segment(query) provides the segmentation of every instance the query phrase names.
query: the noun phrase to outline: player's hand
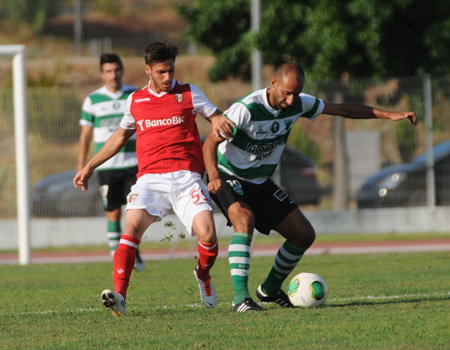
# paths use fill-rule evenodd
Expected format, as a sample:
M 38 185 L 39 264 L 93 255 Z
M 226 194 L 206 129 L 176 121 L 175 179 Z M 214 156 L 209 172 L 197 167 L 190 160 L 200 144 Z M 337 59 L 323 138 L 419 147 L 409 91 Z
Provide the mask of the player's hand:
M 414 112 L 409 112 L 407 113 L 406 114 L 406 118 L 408 118 L 413 125 L 416 126 L 417 124 L 417 117 Z
M 216 136 L 224 138 L 229 139 L 233 136 L 233 129 L 235 125 L 231 120 L 222 115 L 218 115 L 220 116 L 215 116 L 211 119 L 212 129 L 214 133 Z
M 390 119 L 394 121 L 398 121 L 404 119 L 409 119 L 412 125 L 413 124 L 415 127 L 417 124 L 417 117 L 414 112 L 394 112 L 393 114 L 392 112 Z
M 73 180 L 73 185 L 74 183 L 75 188 L 81 188 L 83 192 L 84 191 L 88 190 L 88 181 L 92 175 L 94 171 L 86 167 L 85 167 L 79 171 L 75 176 Z
M 215 178 L 217 179 L 210 180 L 207 186 L 208 187 L 208 191 L 213 194 L 218 194 L 222 189 L 222 180 L 219 178 Z

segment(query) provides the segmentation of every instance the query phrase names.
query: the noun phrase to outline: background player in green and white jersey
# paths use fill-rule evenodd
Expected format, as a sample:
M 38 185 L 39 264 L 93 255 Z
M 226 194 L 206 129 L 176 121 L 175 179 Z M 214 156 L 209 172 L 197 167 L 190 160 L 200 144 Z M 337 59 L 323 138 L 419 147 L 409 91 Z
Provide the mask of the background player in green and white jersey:
M 273 229 L 282 235 L 286 240 L 277 253 L 275 261 L 265 281 L 257 287 L 256 295 L 259 301 L 276 303 L 283 307 L 293 307 L 288 297 L 281 289 L 282 283 L 297 265 L 305 252 L 315 240 L 315 230 L 292 199 L 279 187 L 270 178 L 279 162 L 292 126 L 301 117 L 316 119 L 321 113 L 355 119 L 367 119 L 374 118 L 396 120 L 409 119 L 415 126 L 418 120 L 413 112 L 396 112 L 382 110 L 367 106 L 347 103 L 336 104 L 302 93 L 305 77 L 301 67 L 293 63 L 287 63 L 280 66 L 276 71 L 269 88 L 256 91 L 236 102 L 224 113 L 235 125 L 232 138 L 227 140 L 215 134 L 210 134 L 205 141 L 203 151 L 209 181 L 208 189 L 212 197 L 234 228 L 235 233 L 229 246 L 229 260 L 235 297 L 232 304 L 232 311 L 242 312 L 265 310 L 254 302 L 248 291 L 248 276 L 250 264 L 250 247 L 254 228 L 267 236 Z
M 118 55 L 111 53 L 101 54 L 100 61 L 101 77 L 105 85 L 89 94 L 83 102 L 80 124 L 81 128 L 78 157 L 77 172 L 84 167 L 92 137 L 94 140 L 96 153 L 100 150 L 109 137 L 117 130 L 124 114 L 126 101 L 129 95 L 135 91 L 135 87 L 122 84 L 122 79 L 124 72 L 122 61 Z M 121 225 L 121 219 L 122 205 L 126 204 L 126 199 L 131 187 L 136 181 L 137 165 L 135 136 L 133 136 L 124 148 L 115 156 L 100 166 L 98 170 L 102 196 L 108 222 L 107 227 L 107 233 L 110 250 L 113 255 L 118 246 L 122 232 Z M 145 265 L 139 253 L 137 253 L 135 268 L 142 271 Z

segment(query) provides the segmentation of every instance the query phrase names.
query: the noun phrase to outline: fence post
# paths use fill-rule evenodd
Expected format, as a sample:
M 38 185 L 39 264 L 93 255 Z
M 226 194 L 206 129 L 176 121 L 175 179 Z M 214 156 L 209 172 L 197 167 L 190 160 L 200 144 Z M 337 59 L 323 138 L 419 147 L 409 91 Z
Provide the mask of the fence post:
M 435 176 L 434 161 L 433 146 L 432 123 L 432 102 L 431 79 L 429 74 L 424 76 L 423 84 L 424 92 L 425 118 L 426 131 L 427 151 L 427 201 L 428 207 L 433 208 L 436 204 Z

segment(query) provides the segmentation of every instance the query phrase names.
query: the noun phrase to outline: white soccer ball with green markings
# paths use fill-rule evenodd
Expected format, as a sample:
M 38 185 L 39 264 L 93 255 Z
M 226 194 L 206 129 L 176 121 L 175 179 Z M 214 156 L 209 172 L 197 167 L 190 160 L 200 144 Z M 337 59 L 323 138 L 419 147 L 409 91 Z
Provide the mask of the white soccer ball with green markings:
M 294 306 L 307 308 L 314 307 L 318 307 L 324 304 L 327 298 L 328 294 L 327 286 L 323 278 L 317 274 L 313 273 L 304 272 L 297 275 L 290 281 L 288 294 L 291 302 Z

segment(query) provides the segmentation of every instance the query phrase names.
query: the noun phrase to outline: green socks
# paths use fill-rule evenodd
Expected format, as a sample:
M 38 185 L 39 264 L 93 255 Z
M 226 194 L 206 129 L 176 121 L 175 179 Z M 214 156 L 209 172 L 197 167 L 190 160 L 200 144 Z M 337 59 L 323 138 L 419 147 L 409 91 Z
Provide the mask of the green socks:
M 233 287 L 235 296 L 234 299 L 235 304 L 237 304 L 246 298 L 250 297 L 248 290 L 248 279 L 250 264 L 250 251 L 252 236 L 244 233 L 235 233 L 229 245 L 228 254 L 231 272 Z
M 292 271 L 295 268 L 302 257 L 306 249 L 301 249 L 286 240 L 277 253 L 275 261 L 273 266 L 266 279 L 262 285 L 263 291 L 268 295 L 275 295 L 281 288 L 282 284 L 286 278 Z
M 119 244 L 122 233 L 121 228 L 120 222 L 114 222 L 108 221 L 108 230 L 107 234 L 109 247 L 110 248 L 111 256 L 114 256 L 115 251 L 116 251 Z

